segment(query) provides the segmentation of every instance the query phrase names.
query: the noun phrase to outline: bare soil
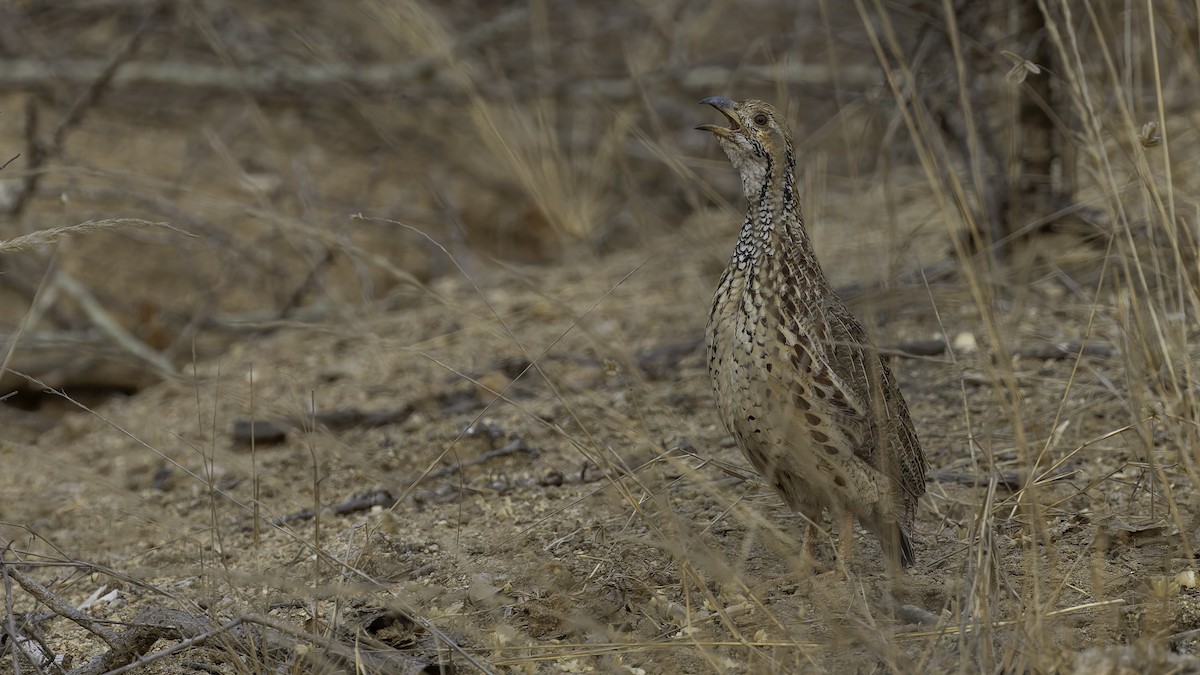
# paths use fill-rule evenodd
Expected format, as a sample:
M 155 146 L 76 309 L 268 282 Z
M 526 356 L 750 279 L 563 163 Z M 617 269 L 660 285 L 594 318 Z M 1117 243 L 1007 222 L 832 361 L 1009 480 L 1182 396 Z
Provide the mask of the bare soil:
M 357 316 L 341 324 L 287 328 L 237 344 L 223 357 L 197 362 L 194 382 L 161 384 L 65 417 L 33 442 L 4 445 L 5 527 L 26 560 L 78 560 L 122 573 L 121 579 L 75 566 L 41 571 L 56 593 L 77 603 L 103 586 L 120 592 L 92 615 L 128 621 L 147 603 L 168 603 L 219 617 L 257 610 L 300 624 L 355 626 L 355 616 L 389 606 L 430 622 L 479 660 L 501 669 L 674 672 L 910 668 L 925 659 L 938 671 L 957 668 L 965 599 L 1003 623 L 992 629 L 998 649 L 1018 649 L 1030 626 L 1011 610 L 1031 570 L 1053 576 L 1052 614 L 1038 630 L 1053 631 L 1064 658 L 1088 645 L 1120 643 L 1150 630 L 1191 631 L 1197 616 L 1190 592 L 1154 598 L 1152 578 L 1174 576 L 1179 538 L 1138 461 L 1136 433 L 1119 433 L 1130 413 L 1111 392 L 1114 358 L 1016 360 L 1028 434 L 1049 445 L 1041 466 L 1055 469 L 1029 505 L 1013 490 L 1026 479 L 998 393 L 984 376 L 983 354 L 893 360 L 934 470 L 916 527 L 919 565 L 889 583 L 875 542 L 859 531 L 852 559 L 815 575 L 797 540 L 804 525 L 759 484 L 716 419 L 699 342 L 717 262 L 708 252 L 708 234 L 687 229 L 644 250 L 567 265 L 481 273 L 472 283 L 451 276 L 433 286 L 440 296 L 402 311 Z M 251 449 L 233 443 L 230 426 L 238 418 L 305 421 L 312 412 L 402 410 L 404 420 L 374 428 L 292 430 L 283 443 Z M 918 302 L 891 306 L 876 337 L 884 346 L 929 338 L 939 332 L 927 298 L 937 298 L 945 326 L 981 333 L 951 284 Z M 1049 285 L 1033 288 L 1022 312 L 1020 347 L 1077 338 L 1068 327 L 1084 319 Z M 425 659 L 466 663 L 417 624 L 409 624 L 397 643 Z M 211 646 L 165 659 L 146 672 L 175 672 L 185 660 L 220 665 L 229 655 Z M 82 655 L 97 648 L 58 624 L 46 632 L 53 648 Z M 327 508 L 371 491 L 386 492 L 385 505 L 337 516 Z M 943 623 L 923 627 L 892 618 L 904 603 L 922 608 Z M 476 459 L 515 441 L 527 448 L 475 464 Z M 321 515 L 273 527 L 270 520 L 315 509 Z M 465 467 L 429 480 L 422 475 L 457 464 Z M 976 520 L 986 499 L 993 515 L 985 525 Z M 989 475 L 1012 479 L 989 490 Z

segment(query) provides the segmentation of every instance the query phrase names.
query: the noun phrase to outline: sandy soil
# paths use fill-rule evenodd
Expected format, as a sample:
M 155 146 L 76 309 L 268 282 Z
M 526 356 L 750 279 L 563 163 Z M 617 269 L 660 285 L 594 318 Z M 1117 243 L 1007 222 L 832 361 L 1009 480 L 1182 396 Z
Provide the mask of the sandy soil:
M 75 603 L 104 587 L 118 592 L 90 612 L 105 619 L 128 620 L 149 603 L 162 603 L 221 618 L 257 612 L 304 624 L 367 631 L 357 618 L 390 607 L 427 621 L 485 664 L 538 671 L 643 669 L 647 672 L 912 669 L 923 660 L 945 671 L 979 645 L 955 633 L 970 611 L 1006 621 L 991 630 L 996 649 L 1018 650 L 1031 628 L 1015 610 L 1037 573 L 1047 594 L 1042 625 L 1065 655 L 1090 645 L 1115 644 L 1153 630 L 1189 631 L 1196 616 L 1190 591 L 1154 594 L 1150 577 L 1175 574 L 1178 539 L 1163 503 L 1152 504 L 1133 432 L 1118 433 L 1129 413 L 1111 393 L 1114 359 L 1083 359 L 1065 396 L 1075 361 L 1020 358 L 1015 364 L 1028 429 L 1056 472 L 1026 505 L 1004 484 L 988 490 L 988 456 L 1002 474 L 1019 470 L 1012 428 L 978 354 L 894 361 L 934 471 L 916 526 L 919 565 L 899 580 L 887 581 L 876 543 L 860 531 L 846 567 L 815 575 L 796 540 L 803 525 L 758 483 L 717 421 L 698 343 L 717 263 L 707 239 L 728 240 L 734 228 L 694 228 L 645 249 L 565 266 L 486 272 L 473 282 L 449 276 L 432 287 L 440 295 L 404 311 L 355 316 L 342 323 L 291 327 L 238 344 L 221 358 L 198 362 L 193 383 L 165 383 L 66 417 L 32 444 L 4 444 L 5 531 L 27 559 L 74 560 L 121 572 L 119 579 L 89 567 L 44 568 L 38 576 Z M 249 449 L 232 442 L 235 419 L 304 420 L 314 411 L 400 411 L 400 419 L 381 426 L 289 431 L 283 443 Z M 958 289 L 946 284 L 920 304 L 894 303 L 877 337 L 883 346 L 933 337 L 929 298 L 938 298 L 944 324 L 982 335 Z M 1022 347 L 1078 337 L 1063 328 L 1080 313 L 1047 285 L 1033 289 L 1022 312 Z M 422 658 L 466 663 L 419 624 L 407 623 L 393 642 Z M 206 647 L 160 661 L 157 672 L 175 672 L 187 660 L 217 665 L 231 657 L 220 648 Z M 50 645 L 81 656 L 93 650 L 60 621 L 46 630 Z M 921 608 L 944 623 L 919 627 L 891 617 L 887 599 Z M 387 505 L 337 516 L 328 507 L 375 490 Z M 272 527 L 271 519 L 319 507 L 322 515 Z M 486 460 L 488 453 L 516 442 L 519 449 Z M 1178 469 L 1165 468 L 1163 477 L 1177 484 Z

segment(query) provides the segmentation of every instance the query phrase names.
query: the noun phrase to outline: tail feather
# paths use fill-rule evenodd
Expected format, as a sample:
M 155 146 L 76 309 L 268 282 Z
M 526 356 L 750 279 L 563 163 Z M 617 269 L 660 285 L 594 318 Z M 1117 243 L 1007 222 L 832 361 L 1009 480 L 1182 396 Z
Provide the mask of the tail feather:
M 915 565 L 916 560 L 911 539 L 903 529 L 897 526 L 896 529 L 899 534 L 899 544 L 900 562 L 903 568 L 908 568 Z
M 910 568 L 917 563 L 912 541 L 905 528 L 900 523 L 875 520 L 862 522 L 867 528 L 879 540 L 885 556 L 894 564 L 898 564 L 903 568 Z

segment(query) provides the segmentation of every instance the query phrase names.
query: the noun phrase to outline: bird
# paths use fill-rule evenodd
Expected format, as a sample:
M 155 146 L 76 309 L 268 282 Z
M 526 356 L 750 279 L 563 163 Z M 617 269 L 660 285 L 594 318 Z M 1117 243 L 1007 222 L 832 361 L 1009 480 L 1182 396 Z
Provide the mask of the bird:
M 796 179 L 796 154 L 787 120 L 773 107 L 764 101 L 708 97 L 700 102 L 718 110 L 729 124 L 704 124 L 695 128 L 712 134 L 739 174 L 748 207 L 733 252 L 717 286 L 706 328 L 708 368 L 721 420 L 752 466 L 792 510 L 800 512 L 808 523 L 807 546 L 811 555 L 816 531 L 826 509 L 842 527 L 838 557 L 849 555 L 853 518 L 880 541 L 888 565 L 908 568 L 915 564 L 912 532 L 918 501 L 925 491 L 926 460 L 900 388 L 883 356 L 873 347 L 863 326 L 832 287 L 820 266 L 802 218 Z

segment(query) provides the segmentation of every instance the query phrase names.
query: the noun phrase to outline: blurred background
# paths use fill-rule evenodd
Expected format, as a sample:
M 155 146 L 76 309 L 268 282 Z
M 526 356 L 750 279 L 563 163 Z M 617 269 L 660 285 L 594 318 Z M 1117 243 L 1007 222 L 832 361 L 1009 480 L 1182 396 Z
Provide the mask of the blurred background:
M 117 227 L 0 260 L 0 329 L 18 344 L 8 366 L 56 387 L 132 391 L 280 322 L 322 322 L 397 307 L 426 297 L 418 287 L 456 271 L 442 245 L 469 275 L 503 265 L 545 265 L 668 241 L 668 249 L 701 249 L 719 273 L 742 208 L 735 175 L 710 139 L 691 130 L 716 115 L 696 101 L 709 95 L 767 99 L 785 110 L 796 131 L 810 219 L 819 248 L 840 261 L 831 271 L 840 287 L 891 282 L 960 255 L 974 255 L 1049 229 L 1071 227 L 1086 237 L 1107 232 L 1093 174 L 1079 175 L 1079 154 L 1098 138 L 1117 154 L 1133 152 L 1142 125 L 1177 115 L 1194 122 L 1197 25 L 1193 3 L 1007 3 L 935 2 L 527 2 L 145 2 L 137 0 L 71 0 L 58 3 L 11 2 L 0 8 L 0 215 L 3 237 L 115 218 L 136 218 L 173 227 Z M 1094 110 L 1105 129 L 1082 128 L 1078 111 Z M 1194 125 L 1181 125 L 1173 143 L 1195 143 Z M 715 241 L 704 240 L 705 223 L 719 223 Z M 9 389 L 38 390 L 9 374 Z

